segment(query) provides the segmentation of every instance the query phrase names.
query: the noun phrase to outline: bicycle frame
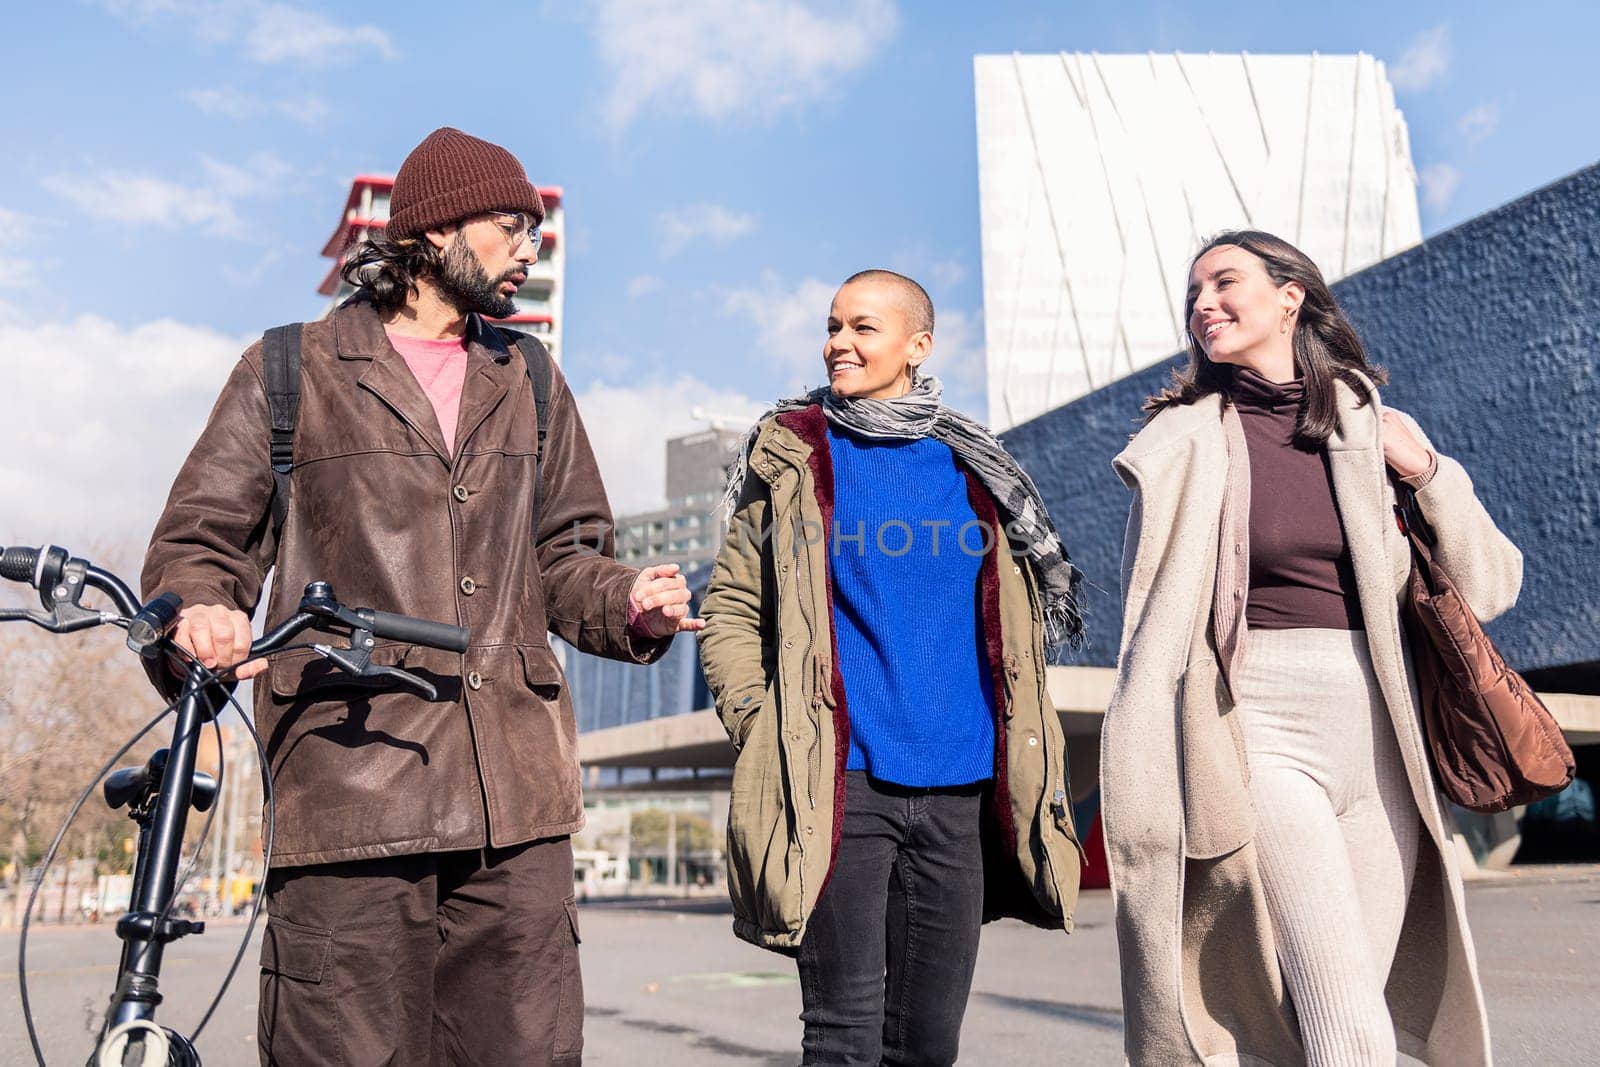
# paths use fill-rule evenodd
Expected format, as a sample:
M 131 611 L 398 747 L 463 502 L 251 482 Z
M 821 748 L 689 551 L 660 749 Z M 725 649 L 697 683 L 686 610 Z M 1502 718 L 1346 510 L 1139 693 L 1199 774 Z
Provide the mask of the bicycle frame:
M 200 733 L 217 712 L 217 704 L 210 698 L 203 667 L 191 666 L 186 677 L 171 741 L 164 764 L 153 757 L 144 770 L 148 777 L 139 795 L 130 799 L 130 816 L 140 825 L 129 912 L 116 923 L 116 934 L 124 943 L 116 984 L 102 1037 L 128 1022 L 152 1021 L 160 1001 L 159 976 L 166 944 L 190 933 L 203 933 L 205 923 L 172 918 L 169 913 L 176 890 L 181 851 L 191 805 L 203 811 L 214 801 L 217 783 L 206 776 L 198 779 L 195 767 Z
M 171 917 L 190 808 L 205 812 L 216 799 L 219 781 L 195 768 L 200 734 L 230 700 L 233 685 L 186 654 L 187 665 L 170 746 L 157 752 L 143 767 L 113 771 L 103 782 L 104 799 L 113 810 L 128 805 L 139 830 L 129 911 L 116 923 L 116 934 L 123 943 L 116 984 L 92 1063 L 144 1063 L 151 1054 L 176 1067 L 198 1067 L 201 1059 L 188 1038 L 153 1021 L 161 999 L 159 979 L 166 944 L 191 933 L 204 933 L 204 922 Z M 174 597 L 158 597 L 142 608 L 131 589 L 119 578 L 57 547 L 0 549 L 0 578 L 28 583 L 38 590 L 42 609 L 0 609 L 0 621 L 30 621 L 54 633 L 66 633 L 113 622 L 127 627 L 129 648 L 164 668 L 166 656 L 177 655 L 169 634 L 181 603 Z M 465 628 L 371 609 L 342 607 L 328 582 L 316 581 L 307 584 L 297 612 L 250 646 L 250 660 L 282 650 L 297 634 L 312 629 L 348 637 L 348 646 L 313 644 L 312 648 L 350 676 L 406 686 L 433 701 L 439 694 L 431 683 L 396 667 L 370 662 L 377 638 L 405 641 L 460 653 L 467 650 L 471 636 Z M 24 1013 L 36 1055 L 42 1059 L 27 1002 L 24 964 L 27 918 L 18 952 Z M 110 595 L 119 612 L 92 610 L 78 601 L 88 587 Z M 64 825 L 46 858 L 49 863 L 66 829 Z M 74 815 L 88 795 L 87 789 L 72 810 Z

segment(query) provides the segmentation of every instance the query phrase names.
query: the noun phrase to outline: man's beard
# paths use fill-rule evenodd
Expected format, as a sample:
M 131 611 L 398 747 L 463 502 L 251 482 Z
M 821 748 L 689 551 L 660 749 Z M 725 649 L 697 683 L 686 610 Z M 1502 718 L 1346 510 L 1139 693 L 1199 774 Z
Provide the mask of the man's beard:
M 457 231 L 445 250 L 442 267 L 435 281 L 444 299 L 459 311 L 465 313 L 473 312 L 493 318 L 502 319 L 516 314 L 518 309 L 512 298 L 499 295 L 499 286 L 522 272 L 521 264 L 512 265 L 497 279 L 491 280 L 476 255 L 466 243 L 461 232 Z

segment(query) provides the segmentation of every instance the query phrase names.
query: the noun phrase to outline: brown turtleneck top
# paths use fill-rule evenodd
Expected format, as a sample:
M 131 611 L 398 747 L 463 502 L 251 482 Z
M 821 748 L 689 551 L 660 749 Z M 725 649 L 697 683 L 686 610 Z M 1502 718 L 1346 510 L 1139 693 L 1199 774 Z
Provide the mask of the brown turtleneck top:
M 1230 396 L 1241 418 L 1249 455 L 1251 485 L 1249 530 L 1250 546 L 1249 590 L 1246 611 L 1247 626 L 1258 629 L 1318 628 L 1364 630 L 1351 559 L 1337 511 L 1326 450 L 1305 451 L 1294 443 L 1294 428 L 1305 388 L 1300 380 L 1276 385 L 1248 368 L 1236 367 Z

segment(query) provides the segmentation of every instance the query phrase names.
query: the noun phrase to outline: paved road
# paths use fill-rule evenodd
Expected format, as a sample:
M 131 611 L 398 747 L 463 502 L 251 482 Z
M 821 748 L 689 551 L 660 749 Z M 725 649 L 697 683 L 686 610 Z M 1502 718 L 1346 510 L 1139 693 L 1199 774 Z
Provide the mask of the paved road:
M 702 904 L 609 904 L 585 905 L 582 916 L 588 1009 L 586 1063 L 601 1066 L 646 1063 L 651 1067 L 718 1067 L 739 1064 L 791 1065 L 797 1062 L 799 993 L 790 961 L 736 941 L 723 908 Z M 1508 1066 L 1600 1063 L 1600 1012 L 1595 995 L 1600 973 L 1600 869 L 1522 871 L 1516 877 L 1469 886 L 1469 905 L 1479 948 L 1499 1063 Z M 1119 1063 L 1121 1020 L 1108 896 L 1100 892 L 1085 894 L 1077 933 L 1069 938 L 1006 922 L 986 928 L 963 1040 L 963 1063 L 1015 1066 Z M 50 1064 L 79 1065 L 86 1054 L 87 1032 L 111 980 L 108 930 L 42 928 L 29 942 L 30 991 Z M 164 1020 L 192 1028 L 225 967 L 243 927 L 215 926 L 206 936 L 181 943 L 172 951 L 162 987 L 171 996 Z M 199 1044 L 211 1065 L 254 1063 L 254 956 Z M 15 932 L 0 935 L 0 1066 L 29 1064 L 17 997 Z

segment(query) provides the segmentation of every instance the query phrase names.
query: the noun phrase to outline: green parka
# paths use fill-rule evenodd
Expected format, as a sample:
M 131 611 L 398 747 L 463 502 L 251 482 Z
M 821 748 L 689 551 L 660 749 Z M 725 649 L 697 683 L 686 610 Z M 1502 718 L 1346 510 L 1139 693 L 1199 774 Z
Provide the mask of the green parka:
M 796 952 L 835 858 L 842 818 L 849 721 L 834 639 L 829 554 L 833 516 L 833 476 L 823 413 L 816 405 L 765 420 L 753 445 L 750 468 L 703 603 L 702 664 L 720 717 L 738 751 L 731 790 L 727 860 L 736 934 L 747 941 L 785 953 Z M 997 702 L 995 773 L 984 816 L 985 920 L 1013 916 L 1046 928 L 1071 929 L 1083 856 L 1072 820 L 1063 729 L 1047 694 L 1041 603 L 1028 561 L 1010 556 L 992 498 L 969 473 L 972 502 L 1000 548 L 984 555 L 978 599 Z

